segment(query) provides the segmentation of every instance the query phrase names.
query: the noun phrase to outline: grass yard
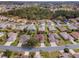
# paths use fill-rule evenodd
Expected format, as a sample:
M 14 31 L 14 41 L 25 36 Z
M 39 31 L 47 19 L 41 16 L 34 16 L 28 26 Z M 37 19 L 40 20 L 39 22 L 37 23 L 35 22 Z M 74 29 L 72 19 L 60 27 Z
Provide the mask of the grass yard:
M 45 39 L 45 41 L 44 42 L 46 46 L 50 46 L 50 44 L 49 40 L 46 33 L 45 35 L 44 33 Z
M 78 53 L 79 51 L 79 49 L 74 49 L 74 51 Z
M 18 42 L 19 44 L 19 39 L 18 38 L 10 45 L 15 46 L 17 46 Z
M 0 38 L 0 45 L 4 45 L 6 42 L 6 35 L 5 35 L 1 37 Z
M 61 53 L 57 51 L 50 52 L 46 52 L 42 51 L 40 53 L 43 58 L 55 58 L 60 57 L 58 56 L 62 54 Z
M 35 52 L 30 52 L 29 56 L 30 58 L 34 58 Z
M 70 41 L 62 39 L 61 40 L 60 38 L 59 43 L 57 43 L 58 46 L 67 45 L 68 44 L 72 44 Z
M 60 54 L 61 55 L 62 54 L 58 51 L 53 51 L 49 53 L 49 57 L 52 58 L 58 58 Z
M 44 42 L 46 46 L 50 46 L 50 44 L 49 40 L 47 36 L 48 32 L 49 32 L 47 27 L 46 25 L 46 29 L 44 34 L 45 38 L 45 42 Z
M 40 51 L 40 55 L 44 58 L 49 58 L 49 52 Z

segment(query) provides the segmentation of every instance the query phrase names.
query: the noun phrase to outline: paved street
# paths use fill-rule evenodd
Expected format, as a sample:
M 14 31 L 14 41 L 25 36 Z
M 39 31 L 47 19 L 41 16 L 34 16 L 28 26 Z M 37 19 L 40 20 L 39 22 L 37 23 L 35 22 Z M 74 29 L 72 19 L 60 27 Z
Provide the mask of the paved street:
M 0 45 L 0 49 L 5 50 L 18 51 L 18 52 L 23 51 L 27 51 L 34 52 L 42 50 L 43 51 L 54 51 L 63 50 L 65 48 L 74 49 L 79 48 L 79 44 L 70 44 L 72 45 L 61 46 L 49 47 L 45 47 L 33 48 L 24 48 L 13 46 L 4 46 Z

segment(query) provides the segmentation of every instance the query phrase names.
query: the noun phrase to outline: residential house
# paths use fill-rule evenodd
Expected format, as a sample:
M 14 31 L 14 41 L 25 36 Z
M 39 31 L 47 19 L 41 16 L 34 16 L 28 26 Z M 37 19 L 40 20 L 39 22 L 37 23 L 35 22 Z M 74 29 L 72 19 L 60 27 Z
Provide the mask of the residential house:
M 45 31 L 45 22 L 43 22 L 39 24 L 39 29 L 37 30 L 41 31 Z
M 62 32 L 69 30 L 65 27 L 63 26 L 62 26 L 57 26 L 58 29 Z
M 71 23 L 67 23 L 68 29 L 71 30 L 77 30 L 77 28 L 73 23 L 69 24 Z
M 35 36 L 37 40 L 38 39 L 40 42 L 44 42 L 44 35 L 39 33 L 40 34 L 38 34 Z
M 74 38 L 66 32 L 61 32 L 60 35 L 66 40 L 70 40 L 68 39 L 74 40 Z
M 26 34 L 20 36 L 20 41 L 19 42 L 23 43 L 30 39 L 31 38 L 30 35 L 24 35 Z
M 12 41 L 16 40 L 17 36 L 17 33 L 10 32 L 9 34 L 8 32 L 8 37 L 7 41 L 11 42 Z
M 32 31 L 36 31 L 36 29 L 35 24 L 31 23 L 33 24 L 28 24 L 27 29 L 28 30 Z
M 58 40 L 55 38 L 54 34 L 50 33 L 49 32 L 48 37 L 50 42 L 56 42 L 57 44 Z
M 79 32 L 73 32 L 71 33 L 70 33 L 75 39 L 79 39 Z
M 52 21 L 48 21 L 50 22 L 47 22 L 47 24 L 49 31 L 53 32 L 56 31 L 55 25 Z

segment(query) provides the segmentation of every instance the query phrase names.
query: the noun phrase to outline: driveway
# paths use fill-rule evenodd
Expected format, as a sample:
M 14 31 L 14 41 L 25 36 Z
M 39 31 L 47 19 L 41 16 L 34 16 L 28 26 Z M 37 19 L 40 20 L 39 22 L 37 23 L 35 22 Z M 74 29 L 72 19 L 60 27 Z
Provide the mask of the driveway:
M 70 42 L 74 43 L 72 44 L 77 44 L 77 42 L 75 42 L 75 41 L 71 39 Z
M 40 51 L 38 51 L 36 52 L 34 57 L 37 58 L 41 58 L 43 56 L 40 55 Z M 43 43 L 42 42 L 40 47 L 45 47 L 45 44 Z

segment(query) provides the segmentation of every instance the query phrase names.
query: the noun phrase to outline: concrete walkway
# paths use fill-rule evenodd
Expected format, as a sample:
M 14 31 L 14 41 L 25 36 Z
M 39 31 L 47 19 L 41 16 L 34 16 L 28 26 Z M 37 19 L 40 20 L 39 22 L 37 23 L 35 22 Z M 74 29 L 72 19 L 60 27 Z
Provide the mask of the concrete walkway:
M 51 47 L 56 46 L 58 45 L 54 42 L 50 42 L 51 46 Z
M 7 46 L 10 46 L 14 41 L 10 42 L 7 42 L 3 45 Z
M 45 44 L 43 43 L 41 43 L 40 47 L 45 47 Z
M 77 53 L 72 49 L 69 49 L 69 52 L 73 55 Z M 77 44 L 77 42 L 75 42 L 75 41 L 71 39 L 70 41 L 74 44 Z
M 37 58 L 41 58 L 40 51 L 38 51 L 36 52 L 34 57 Z M 43 43 L 41 43 L 40 47 L 45 47 L 45 44 Z
M 70 42 L 74 43 L 72 44 L 77 44 L 77 42 L 75 42 L 75 41 L 71 39 Z
M 18 43 L 17 47 L 21 47 L 22 43 Z
M 77 53 L 72 49 L 69 49 L 69 52 L 73 55 Z

